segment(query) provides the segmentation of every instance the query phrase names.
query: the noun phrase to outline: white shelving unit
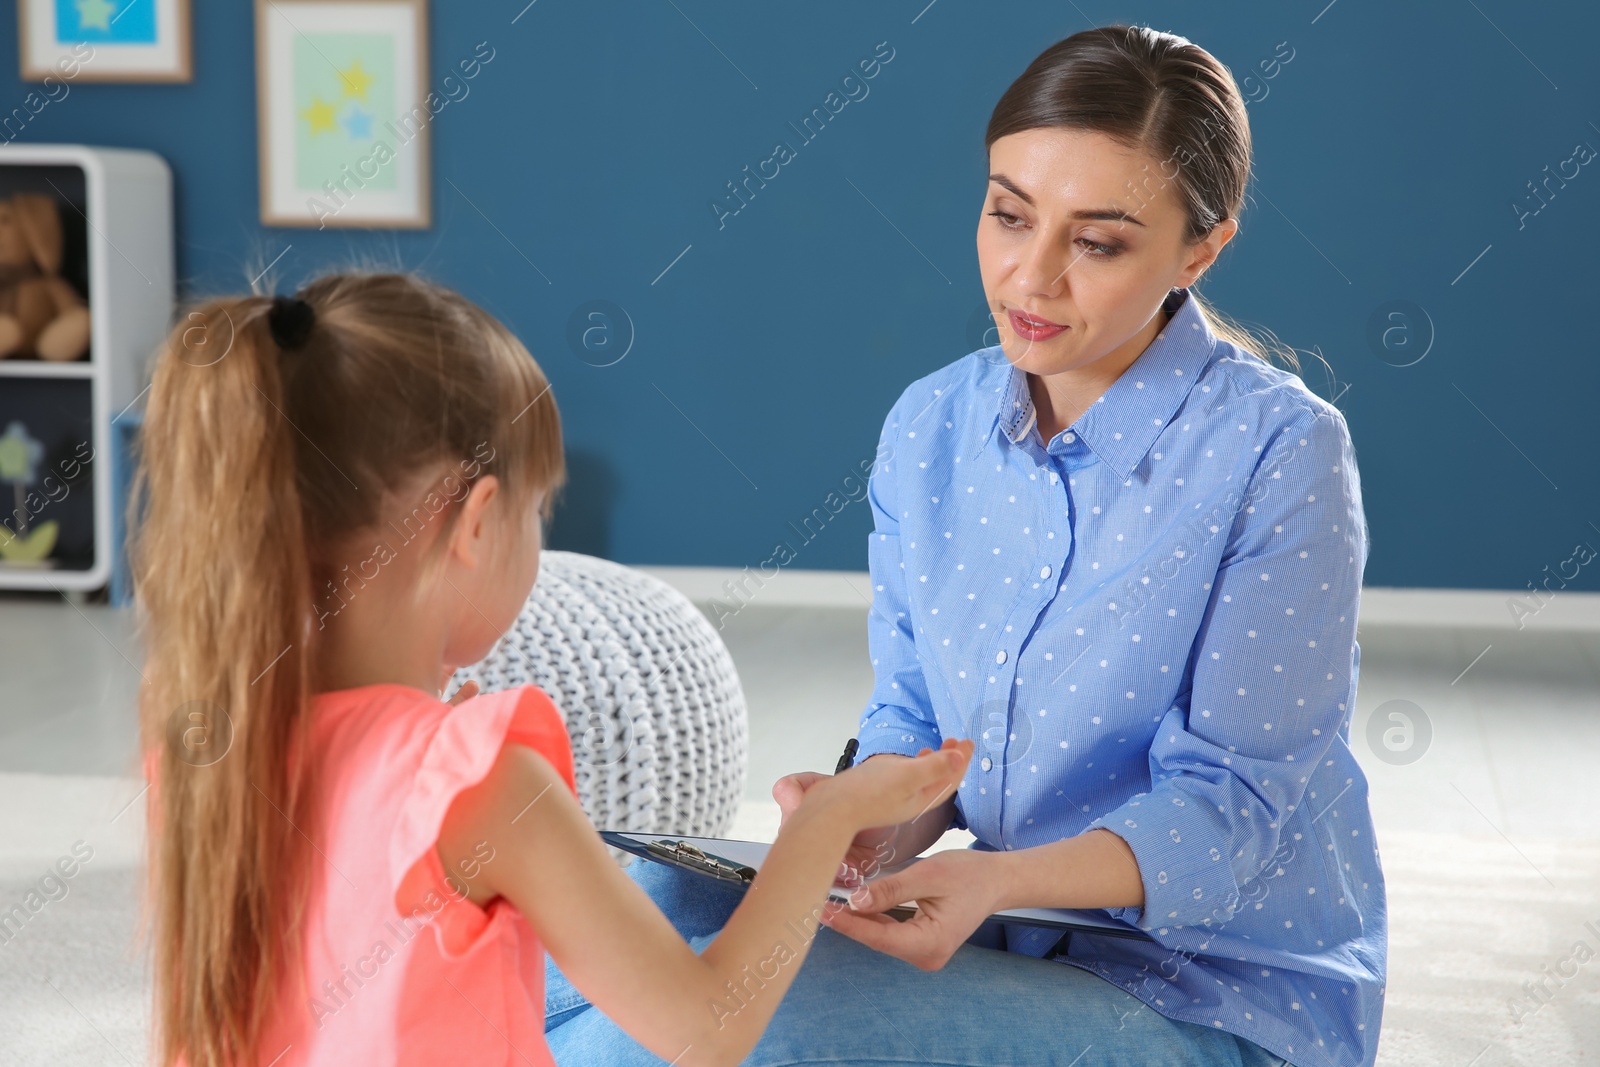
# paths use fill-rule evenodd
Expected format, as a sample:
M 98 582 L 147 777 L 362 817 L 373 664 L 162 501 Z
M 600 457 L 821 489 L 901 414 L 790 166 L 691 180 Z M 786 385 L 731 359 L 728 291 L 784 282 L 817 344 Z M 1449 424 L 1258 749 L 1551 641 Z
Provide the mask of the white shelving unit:
M 112 422 L 139 402 L 144 366 L 170 326 L 174 296 L 174 239 L 171 171 L 162 157 L 147 151 L 84 146 L 7 144 L 0 147 L 0 197 L 27 191 L 55 195 L 69 236 L 81 226 L 86 244 L 91 336 L 88 359 L 65 364 L 13 359 L 0 360 L 0 397 L 44 395 L 35 385 L 51 380 L 87 383 L 92 460 L 89 464 L 93 535 L 92 559 L 60 560 L 51 567 L 0 566 L 0 588 L 88 592 L 108 584 L 119 547 L 115 542 L 113 471 L 117 461 Z M 0 486 L 0 516 L 12 513 L 11 492 Z

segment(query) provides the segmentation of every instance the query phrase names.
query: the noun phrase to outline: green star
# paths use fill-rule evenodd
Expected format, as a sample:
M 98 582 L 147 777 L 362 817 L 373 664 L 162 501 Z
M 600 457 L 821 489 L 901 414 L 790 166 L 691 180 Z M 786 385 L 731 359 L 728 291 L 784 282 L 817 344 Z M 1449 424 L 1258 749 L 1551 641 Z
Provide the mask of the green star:
M 110 32 L 110 17 L 116 9 L 116 4 L 108 0 L 75 0 L 78 11 L 80 30 L 98 29 Z

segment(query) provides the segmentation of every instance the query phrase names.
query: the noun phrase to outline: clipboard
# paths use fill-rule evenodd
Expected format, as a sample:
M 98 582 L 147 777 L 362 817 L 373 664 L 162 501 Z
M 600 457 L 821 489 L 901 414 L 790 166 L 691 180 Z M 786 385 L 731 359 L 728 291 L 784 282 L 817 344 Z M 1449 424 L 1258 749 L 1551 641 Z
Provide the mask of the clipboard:
M 602 830 L 599 835 L 609 845 L 650 861 L 679 867 L 710 878 L 743 886 L 753 880 L 770 847 L 769 843 L 728 839 Z M 1074 932 L 1154 942 L 1148 933 L 1094 910 L 1047 908 L 1015 908 L 992 913 L 984 924 L 1010 923 L 1062 930 L 1063 942 Z M 887 914 L 901 921 L 917 914 L 916 905 L 901 904 L 886 910 Z M 877 871 L 867 882 L 905 869 L 923 856 Z M 829 898 L 846 904 L 854 887 L 831 887 Z

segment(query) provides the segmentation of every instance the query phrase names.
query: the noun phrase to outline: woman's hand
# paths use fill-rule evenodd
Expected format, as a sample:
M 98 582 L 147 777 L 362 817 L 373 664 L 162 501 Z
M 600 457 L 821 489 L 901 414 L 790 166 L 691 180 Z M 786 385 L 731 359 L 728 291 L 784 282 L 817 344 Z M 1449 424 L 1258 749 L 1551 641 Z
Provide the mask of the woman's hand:
M 849 908 L 825 908 L 821 921 L 841 934 L 928 971 L 940 969 L 1001 902 L 1005 895 L 1002 870 L 992 853 L 954 848 L 933 854 L 892 875 L 886 875 L 855 890 Z M 914 916 L 902 922 L 882 913 L 901 903 L 915 900 L 919 908 Z

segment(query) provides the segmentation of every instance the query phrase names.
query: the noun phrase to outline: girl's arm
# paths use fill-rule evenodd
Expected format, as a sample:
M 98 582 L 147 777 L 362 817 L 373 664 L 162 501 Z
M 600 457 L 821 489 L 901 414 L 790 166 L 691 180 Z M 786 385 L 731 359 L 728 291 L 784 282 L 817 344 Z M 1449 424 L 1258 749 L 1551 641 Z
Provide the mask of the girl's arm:
M 740 1063 L 760 1037 L 809 949 L 841 859 L 856 832 L 875 821 L 903 821 L 946 798 L 966 769 L 972 743 L 950 741 L 942 751 L 911 760 L 883 761 L 875 771 L 863 766 L 837 778 L 833 786 L 816 788 L 787 820 L 754 882 L 719 936 L 697 956 L 642 889 L 618 867 L 565 783 L 545 757 L 525 746 L 507 743 L 486 780 L 457 796 L 441 829 L 438 851 L 446 871 L 478 873 L 464 882 L 468 899 L 480 905 L 503 895 L 527 918 L 564 974 L 595 1005 L 646 1048 L 674 1064 L 720 1066 Z M 484 842 L 493 849 L 491 861 L 482 863 Z

